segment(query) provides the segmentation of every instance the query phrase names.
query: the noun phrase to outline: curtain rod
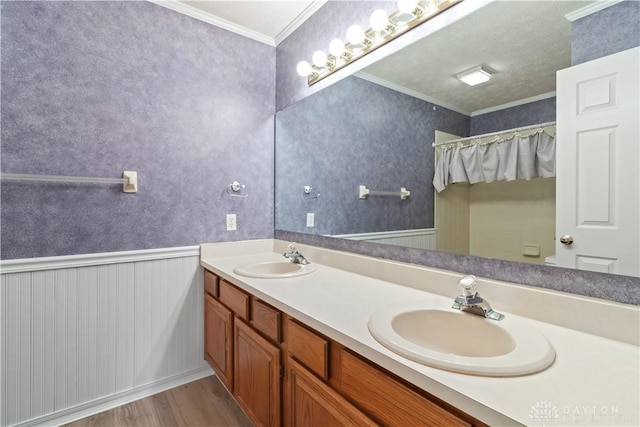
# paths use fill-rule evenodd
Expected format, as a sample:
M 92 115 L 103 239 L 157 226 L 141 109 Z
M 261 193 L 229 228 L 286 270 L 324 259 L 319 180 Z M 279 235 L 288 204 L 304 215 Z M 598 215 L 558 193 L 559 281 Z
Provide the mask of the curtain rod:
M 466 141 L 470 141 L 487 137 L 501 135 L 509 133 L 522 131 L 537 128 L 542 128 L 556 125 L 555 121 L 546 123 L 524 126 L 522 127 L 505 130 L 489 133 L 467 137 L 446 141 L 437 144 L 432 142 L 432 147 L 448 145 L 460 143 Z

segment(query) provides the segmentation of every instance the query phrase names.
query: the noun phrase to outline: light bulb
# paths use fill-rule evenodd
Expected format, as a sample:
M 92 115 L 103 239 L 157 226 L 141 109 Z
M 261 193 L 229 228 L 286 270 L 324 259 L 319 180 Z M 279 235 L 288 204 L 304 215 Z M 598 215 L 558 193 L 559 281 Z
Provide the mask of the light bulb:
M 411 13 L 415 11 L 418 6 L 419 1 L 417 0 L 398 0 L 398 9 L 403 13 Z
M 383 10 L 377 10 L 370 16 L 370 24 L 371 28 L 375 31 L 381 31 L 387 28 L 389 22 L 389 18 L 387 12 Z
M 361 26 L 357 25 L 353 25 L 347 29 L 347 39 L 350 44 L 362 44 L 365 40 L 366 36 L 365 32 Z
M 312 68 L 310 64 L 306 61 L 302 61 L 297 64 L 297 72 L 300 76 L 305 77 L 309 76 L 312 72 Z
M 313 64 L 318 67 L 325 67 L 327 64 L 327 55 L 323 51 L 319 50 L 313 54 L 312 59 Z
M 332 55 L 336 57 L 340 57 L 345 51 L 345 47 L 343 41 L 339 39 L 335 39 L 330 43 L 329 48 L 329 50 Z

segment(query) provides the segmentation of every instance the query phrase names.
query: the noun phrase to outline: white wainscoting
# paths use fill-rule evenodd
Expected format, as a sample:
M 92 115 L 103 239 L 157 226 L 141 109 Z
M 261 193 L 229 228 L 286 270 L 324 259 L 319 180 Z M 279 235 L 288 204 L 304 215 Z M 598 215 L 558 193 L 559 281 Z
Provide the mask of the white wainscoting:
M 334 235 L 333 237 L 343 238 L 352 240 L 367 241 L 378 243 L 389 244 L 414 248 L 435 250 L 436 246 L 436 228 L 430 228 L 428 229 L 420 229 L 380 232 Z
M 69 421 L 212 374 L 203 357 L 203 280 L 198 247 L 180 248 L 8 261 L 1 262 L 0 318 L 1 348 L 0 424 L 4 426 L 19 425 L 53 425 Z

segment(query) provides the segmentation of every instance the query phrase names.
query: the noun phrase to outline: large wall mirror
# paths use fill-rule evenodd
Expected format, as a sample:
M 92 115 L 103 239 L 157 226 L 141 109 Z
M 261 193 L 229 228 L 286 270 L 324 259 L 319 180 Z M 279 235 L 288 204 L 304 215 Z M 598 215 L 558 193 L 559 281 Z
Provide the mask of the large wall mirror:
M 439 138 L 467 137 L 555 121 L 556 71 L 571 66 L 571 23 L 564 16 L 593 2 L 588 1 L 520 2 L 497 1 L 462 19 L 277 113 L 276 118 L 276 199 L 275 230 L 323 235 L 541 265 L 553 264 L 555 251 L 556 178 L 492 182 L 485 184 L 455 184 L 438 193 L 432 185 L 437 152 L 432 145 Z M 460 72 L 483 65 L 494 73 L 489 82 L 471 87 L 455 78 Z M 360 197 L 360 186 L 392 194 Z M 409 198 L 400 198 L 401 187 L 411 192 Z M 552 125 L 546 132 L 555 133 Z

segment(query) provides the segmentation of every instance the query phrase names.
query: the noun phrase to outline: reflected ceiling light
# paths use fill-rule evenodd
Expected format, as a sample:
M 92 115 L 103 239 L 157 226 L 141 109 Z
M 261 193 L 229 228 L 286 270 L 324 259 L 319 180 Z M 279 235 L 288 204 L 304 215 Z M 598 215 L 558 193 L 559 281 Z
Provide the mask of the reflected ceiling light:
M 456 77 L 463 82 L 471 86 L 475 86 L 489 81 L 491 77 L 494 73 L 485 67 L 480 65 L 457 75 Z
M 366 30 L 358 25 L 352 25 L 347 31 L 347 43 L 335 38 L 329 45 L 329 55 L 320 50 L 313 53 L 312 64 L 306 61 L 301 61 L 297 66 L 298 74 L 307 78 L 308 85 L 312 85 L 404 33 L 463 0 L 398 0 L 399 9 L 389 15 L 385 10 L 376 10 L 370 17 L 370 28 Z

